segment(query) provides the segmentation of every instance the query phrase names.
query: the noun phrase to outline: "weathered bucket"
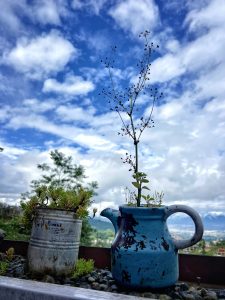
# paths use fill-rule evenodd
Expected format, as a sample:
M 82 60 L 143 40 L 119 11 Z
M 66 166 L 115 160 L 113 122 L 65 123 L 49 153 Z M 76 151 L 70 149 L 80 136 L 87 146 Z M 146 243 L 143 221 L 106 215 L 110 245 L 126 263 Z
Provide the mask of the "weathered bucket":
M 29 270 L 33 273 L 51 274 L 59 276 L 63 275 L 67 275 L 71 273 L 73 269 L 78 256 L 79 247 L 82 222 L 79 218 L 78 220 L 74 212 L 65 210 L 44 208 L 37 209 L 32 228 L 31 237 L 28 249 L 28 262 Z

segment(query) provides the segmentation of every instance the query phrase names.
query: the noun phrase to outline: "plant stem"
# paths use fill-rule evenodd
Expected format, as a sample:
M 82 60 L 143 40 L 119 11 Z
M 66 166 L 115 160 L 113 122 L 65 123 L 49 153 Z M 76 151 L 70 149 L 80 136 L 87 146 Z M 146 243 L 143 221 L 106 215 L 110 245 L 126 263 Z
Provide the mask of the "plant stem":
M 139 173 L 138 172 L 138 141 L 135 140 L 134 142 L 135 150 L 135 174 Z M 140 207 L 141 197 L 141 185 L 138 189 L 137 200 L 136 198 L 137 202 L 137 207 Z

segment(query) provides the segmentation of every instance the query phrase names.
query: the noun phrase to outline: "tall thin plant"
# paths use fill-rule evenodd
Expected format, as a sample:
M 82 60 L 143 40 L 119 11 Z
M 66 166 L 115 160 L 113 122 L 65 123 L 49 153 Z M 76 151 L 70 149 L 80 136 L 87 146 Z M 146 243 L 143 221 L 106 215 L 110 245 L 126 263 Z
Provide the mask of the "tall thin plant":
M 149 41 L 149 31 L 145 31 L 138 36 L 144 40 L 144 46 L 142 58 L 138 61 L 137 66 L 139 71 L 138 76 L 136 79 L 136 83 L 129 85 L 125 90 L 121 90 L 116 87 L 115 79 L 113 75 L 114 63 L 114 58 L 117 48 L 116 46 L 112 48 L 112 53 L 111 57 L 107 57 L 103 62 L 105 67 L 108 71 L 110 83 L 108 87 L 103 89 L 101 94 L 107 99 L 110 106 L 110 110 L 118 113 L 122 126 L 117 135 L 128 136 L 133 141 L 134 149 L 134 155 L 130 155 L 127 151 L 125 158 L 121 158 L 123 162 L 129 164 L 130 168 L 129 171 L 133 171 L 133 177 L 134 181 L 132 183 L 137 190 L 137 195 L 135 193 L 136 203 L 139 208 L 141 204 L 141 197 L 145 198 L 147 196 L 142 195 L 142 190 L 145 189 L 150 190 L 145 184 L 149 182 L 147 175 L 139 170 L 139 146 L 142 135 L 146 128 L 150 128 L 154 127 L 153 114 L 154 107 L 157 100 L 162 97 L 162 93 L 159 93 L 157 87 L 153 88 L 150 86 L 151 62 L 152 55 L 158 46 Z M 143 110 L 142 115 L 139 110 L 140 108 L 138 102 L 141 96 L 146 94 L 150 95 L 151 101 L 151 105 L 149 109 L 149 112 L 146 116 Z

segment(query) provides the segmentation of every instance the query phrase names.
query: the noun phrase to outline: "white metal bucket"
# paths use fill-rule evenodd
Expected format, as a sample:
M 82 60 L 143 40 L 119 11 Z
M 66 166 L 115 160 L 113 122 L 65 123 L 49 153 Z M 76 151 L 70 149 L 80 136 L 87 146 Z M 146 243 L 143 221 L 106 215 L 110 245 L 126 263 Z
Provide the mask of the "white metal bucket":
M 32 229 L 28 250 L 28 262 L 29 270 L 33 273 L 51 274 L 58 276 L 67 275 L 71 273 L 78 257 L 79 246 L 82 223 L 81 219 L 77 219 L 75 213 L 71 211 L 45 208 L 39 208 L 34 219 Z

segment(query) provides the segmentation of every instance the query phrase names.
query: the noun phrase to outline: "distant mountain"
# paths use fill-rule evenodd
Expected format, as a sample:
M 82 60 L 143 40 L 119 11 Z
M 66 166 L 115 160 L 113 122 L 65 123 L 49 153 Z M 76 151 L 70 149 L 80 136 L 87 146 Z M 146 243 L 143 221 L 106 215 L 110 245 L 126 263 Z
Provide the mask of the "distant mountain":
M 213 214 L 209 213 L 202 217 L 204 228 L 204 229 L 209 230 L 225 230 L 225 215 L 221 214 L 215 215 L 217 214 Z M 168 219 L 168 224 L 172 226 L 193 226 L 193 222 L 191 218 L 187 216 L 177 217 L 172 218 L 172 217 Z
M 217 215 L 207 214 L 207 215 L 203 217 L 203 222 L 205 226 L 206 230 L 208 228 L 212 228 L 223 230 L 225 230 L 225 215 Z
M 217 214 L 213 214 L 209 213 L 202 217 L 202 219 L 205 231 L 206 230 L 225 230 L 225 215 L 221 214 L 215 215 Z M 168 222 L 168 225 L 172 227 L 177 227 L 175 226 L 182 228 L 182 230 L 186 227 L 194 227 L 193 222 L 191 218 L 187 216 L 178 216 L 180 217 L 173 216 L 175 217 L 170 217 L 167 222 Z M 98 230 L 105 230 L 110 229 L 114 231 L 114 228 L 111 222 L 105 221 L 99 218 L 94 218 L 89 220 L 92 227 L 96 228 Z
M 111 222 L 105 221 L 100 219 L 96 217 L 97 218 L 93 218 L 89 219 L 89 222 L 92 227 L 98 230 L 106 230 L 110 229 L 114 231 L 114 228 Z

